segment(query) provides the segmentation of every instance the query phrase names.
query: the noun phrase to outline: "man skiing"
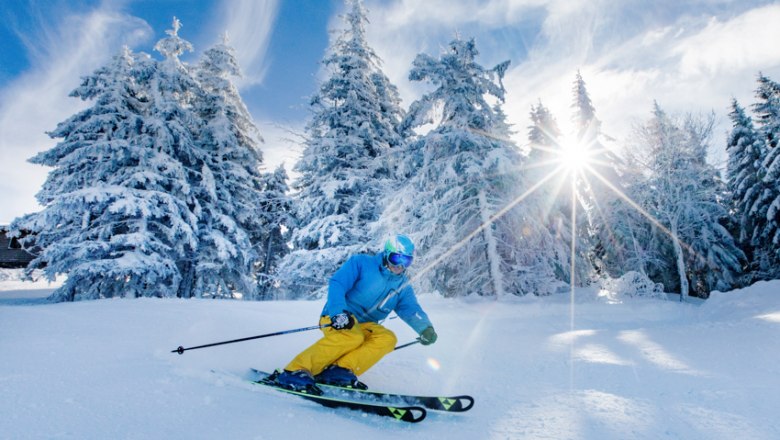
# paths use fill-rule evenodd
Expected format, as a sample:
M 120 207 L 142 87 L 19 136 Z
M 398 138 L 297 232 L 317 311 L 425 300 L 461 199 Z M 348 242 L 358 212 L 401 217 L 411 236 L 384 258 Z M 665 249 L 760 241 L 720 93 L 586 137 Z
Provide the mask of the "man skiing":
M 365 254 L 352 255 L 330 278 L 327 301 L 320 318 L 320 325 L 331 325 L 322 329 L 325 336 L 299 354 L 280 372 L 274 374 L 276 383 L 285 388 L 317 394 L 321 393 L 316 383 L 364 389 L 368 388 L 356 378 L 364 373 L 384 356 L 394 350 L 397 340 L 394 333 L 380 324 L 392 310 L 418 333 L 420 342 L 425 346 L 434 343 L 437 337 L 429 318 L 419 305 L 405 272 L 413 261 L 414 245 L 409 237 L 399 234 L 385 241 L 384 250 L 373 255 Z

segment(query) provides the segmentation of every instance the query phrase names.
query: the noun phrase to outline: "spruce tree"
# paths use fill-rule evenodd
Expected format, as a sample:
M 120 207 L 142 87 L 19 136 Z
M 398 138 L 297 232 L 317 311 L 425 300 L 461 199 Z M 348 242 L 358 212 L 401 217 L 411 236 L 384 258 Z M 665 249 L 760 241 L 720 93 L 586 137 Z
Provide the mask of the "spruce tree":
M 410 75 L 412 81 L 426 81 L 436 87 L 413 104 L 401 128 L 407 129 L 433 123 L 435 128 L 415 141 L 410 148 L 412 165 L 407 167 L 411 172 L 404 187 L 399 189 L 384 215 L 384 224 L 404 224 L 418 243 L 417 276 L 426 288 L 435 290 L 446 296 L 526 294 L 533 291 L 532 277 L 544 278 L 531 270 L 537 263 L 536 256 L 527 252 L 526 236 L 516 233 L 529 224 L 518 204 L 522 186 L 520 170 L 522 159 L 517 149 L 508 138 L 507 126 L 501 113 L 488 100 L 503 102 L 505 92 L 501 80 L 508 66 L 508 61 L 488 70 L 476 62 L 477 50 L 474 40 L 455 39 L 438 59 L 425 54 L 416 56 Z
M 261 172 L 263 160 L 258 143 L 261 139 L 249 113 L 231 79 L 241 74 L 233 49 L 228 45 L 226 35 L 222 42 L 205 51 L 196 69 L 196 77 L 199 86 L 195 107 L 202 122 L 197 142 L 204 155 L 201 169 L 199 201 L 202 208 L 199 217 L 200 250 L 197 255 L 197 280 L 194 296 L 214 295 L 231 296 L 238 292 L 245 298 L 254 298 L 256 289 L 253 274 L 254 267 L 262 260 L 269 229 L 263 220 L 264 178 Z
M 766 154 L 765 145 L 762 138 L 755 128 L 752 119 L 734 98 L 732 102 L 732 110 L 729 115 L 732 121 L 733 127 L 728 137 L 726 150 L 728 155 L 727 174 L 727 187 L 731 202 L 730 206 L 736 227 L 736 236 L 744 251 L 748 254 L 750 263 L 749 271 L 756 277 L 761 278 L 760 262 L 767 260 L 761 246 L 754 246 L 754 239 L 758 238 L 766 223 L 766 210 L 757 208 L 767 206 L 760 202 L 763 195 L 768 194 L 767 187 L 762 178 L 764 171 L 761 164 Z
M 605 206 L 603 212 L 603 228 L 599 232 L 599 240 L 594 251 L 597 267 L 601 274 L 613 278 L 619 278 L 629 272 L 638 272 L 647 278 L 650 268 L 664 265 L 656 252 L 659 234 L 653 224 L 647 217 L 646 211 L 639 204 L 648 199 L 653 189 L 646 186 L 647 177 L 644 173 L 644 151 L 637 155 L 628 150 L 623 163 L 620 189 L 622 196 L 613 198 Z
M 288 176 L 284 167 L 280 165 L 275 171 L 263 174 L 263 191 L 261 200 L 259 204 L 260 216 L 265 232 L 262 240 L 256 243 L 258 254 L 263 256 L 256 264 L 257 280 L 258 287 L 257 298 L 262 300 L 273 299 L 274 295 L 273 288 L 276 282 L 276 273 L 284 258 L 290 251 L 288 246 L 289 236 L 296 226 L 296 220 L 294 216 L 295 207 L 294 200 L 289 194 Z
M 680 291 L 682 299 L 692 291 L 699 296 L 706 296 L 712 289 L 727 290 L 736 284 L 745 257 L 724 225 L 728 213 L 722 202 L 724 198 L 723 185 L 716 170 L 705 161 L 712 128 L 712 118 L 705 119 L 689 115 L 681 121 L 668 116 L 656 102 L 653 117 L 638 133 L 641 146 L 647 155 L 645 160 L 647 180 L 643 184 L 652 189 L 640 203 L 656 222 L 656 229 L 659 233 L 655 251 L 663 265 L 655 267 L 650 277 L 663 283 L 667 289 Z M 676 268 L 676 279 L 666 275 Z
M 190 209 L 190 189 L 185 168 L 172 156 L 173 151 L 155 147 L 156 138 L 148 132 L 157 123 L 146 116 L 152 97 L 148 90 L 149 82 L 157 73 L 156 64 L 148 56 L 132 54 L 126 47 L 110 64 L 83 78 L 81 85 L 70 95 L 93 102 L 92 106 L 60 123 L 49 135 L 60 140 L 55 147 L 32 158 L 30 162 L 54 167 L 37 197 L 44 210 L 15 220 L 13 228 L 33 231 L 26 244 L 41 250 L 29 268 L 42 267 L 47 278 L 52 279 L 58 274 L 67 274 L 67 281 L 51 296 L 56 300 L 76 300 L 112 297 L 174 296 L 182 283 L 177 263 L 196 248 L 196 219 Z
M 174 16 L 172 29 L 165 31 L 168 36 L 156 42 L 155 49 L 164 56 L 150 80 L 150 93 L 153 98 L 150 102 L 148 119 L 150 123 L 144 128 L 150 142 L 147 147 L 163 152 L 183 167 L 188 188 L 186 192 L 181 190 L 181 200 L 186 203 L 191 213 L 199 220 L 202 215 L 203 188 L 208 184 L 209 175 L 203 175 L 203 165 L 206 161 L 206 154 L 197 141 L 201 122 L 194 110 L 193 105 L 197 96 L 198 86 L 188 67 L 180 61 L 179 56 L 187 51 L 192 51 L 192 45 L 177 35 L 182 25 Z M 176 263 L 182 279 L 176 296 L 188 298 L 196 294 L 198 254 L 201 250 L 197 242 Z
M 777 182 L 780 181 L 780 84 L 761 74 L 758 80 L 759 86 L 755 93 L 758 100 L 753 107 L 758 128 L 765 145 L 765 155 L 760 166 L 760 174 L 764 187 L 753 209 L 761 218 L 763 226 L 753 238 L 753 245 L 758 249 L 759 257 L 759 268 L 769 278 L 773 279 L 780 276 L 780 187 Z
M 541 263 L 534 270 L 540 273 L 547 273 L 551 271 L 559 282 L 570 283 L 573 274 L 571 260 L 571 240 L 574 230 L 571 225 L 571 218 L 567 213 L 571 204 L 571 198 L 560 197 L 561 188 L 566 182 L 560 158 L 560 144 L 563 135 L 556 120 L 547 107 L 540 102 L 532 107 L 530 114 L 532 125 L 528 127 L 529 150 L 524 169 L 525 183 L 524 187 L 529 188 L 539 185 L 522 206 L 529 221 L 538 221 L 540 225 L 533 231 L 537 245 L 532 246 Z M 541 285 L 536 288 L 539 293 L 554 293 L 556 283 L 548 283 L 548 291 Z M 580 259 L 574 263 L 580 270 L 586 263 Z
M 566 189 L 563 194 L 568 194 L 568 199 L 572 199 L 571 190 L 575 191 L 574 198 L 578 202 L 568 204 L 568 209 L 577 209 L 575 230 L 578 240 L 584 249 L 580 249 L 580 252 L 588 252 L 591 243 L 590 224 L 592 223 L 596 202 L 592 187 L 593 183 L 586 167 L 592 160 L 591 155 L 602 148 L 599 144 L 600 127 L 601 123 L 596 117 L 595 110 L 587 91 L 585 83 L 579 71 L 577 71 L 572 91 L 573 99 L 572 105 L 575 134 L 572 140 L 575 144 L 571 146 L 565 146 L 570 151 L 563 151 L 562 154 L 572 154 L 584 161 L 582 168 L 570 170 L 573 181 Z
M 56 147 L 33 158 L 33 162 L 55 167 L 39 196 L 46 210 L 19 220 L 16 224 L 35 233 L 27 240 L 42 251 L 33 267 L 46 265 L 47 277 L 66 272 L 68 280 L 55 296 L 67 300 L 119 296 L 232 296 L 237 292 L 253 298 L 256 285 L 251 273 L 257 259 L 250 239 L 265 237 L 259 209 L 264 182 L 260 170 L 262 159 L 254 139 L 257 131 L 229 77 L 239 72 L 230 48 L 223 44 L 208 50 L 196 71 L 180 61 L 179 56 L 193 47 L 178 35 L 181 23 L 174 17 L 173 26 L 154 48 L 166 58 L 158 63 L 146 55 L 135 55 L 126 49 L 113 63 L 85 78 L 73 96 L 95 101 L 95 105 L 60 124 L 50 136 L 63 139 Z M 74 228 L 58 229 L 51 225 L 74 224 Z
M 575 130 L 575 148 L 582 150 L 579 154 L 580 158 L 584 163 L 575 176 L 579 208 L 576 228 L 581 246 L 580 253 L 582 259 L 591 263 L 600 271 L 605 271 L 600 260 L 612 240 L 610 226 L 605 217 L 610 216 L 608 211 L 616 206 L 619 194 L 625 190 L 620 177 L 625 174 L 622 161 L 609 145 L 612 139 L 602 134 L 601 123 L 597 117 L 584 80 L 578 70 L 575 79 L 573 89 L 573 118 Z
M 298 227 L 291 236 L 294 249 L 280 266 L 279 280 L 290 295 L 303 295 L 315 290 L 323 291 L 329 277 L 350 254 L 366 250 L 379 240 L 371 234 L 371 225 L 378 220 L 382 208 L 381 201 L 393 172 L 388 156 L 389 151 L 402 143 L 397 127 L 400 110 L 396 91 L 381 71 L 381 61 L 368 44 L 365 35 L 367 13 L 360 0 L 347 1 L 349 12 L 343 17 L 346 25 L 322 62 L 330 74 L 310 101 L 313 116 L 307 127 L 308 138 L 301 158 L 294 168 L 301 175 L 295 182 Z

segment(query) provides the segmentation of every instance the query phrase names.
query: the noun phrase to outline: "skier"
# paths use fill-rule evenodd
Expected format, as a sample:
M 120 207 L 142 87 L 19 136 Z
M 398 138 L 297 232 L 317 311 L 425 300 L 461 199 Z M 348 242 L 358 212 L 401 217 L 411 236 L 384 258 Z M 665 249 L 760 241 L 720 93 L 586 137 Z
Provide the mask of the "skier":
M 394 333 L 379 323 L 393 311 L 419 334 L 419 340 L 424 345 L 433 344 L 438 337 L 428 317 L 417 302 L 414 292 L 405 273 L 413 261 L 414 245 L 411 239 L 404 235 L 398 234 L 387 240 L 383 250 L 374 255 L 364 254 L 353 255 L 334 273 L 329 283 L 327 300 L 320 318 L 320 325 L 331 324 L 323 329 L 324 337 L 299 354 L 282 370 L 274 374 L 275 382 L 285 388 L 317 394 L 322 393 L 315 383 L 320 383 L 362 389 L 368 388 L 356 378 L 364 373 L 384 356 L 394 350 L 397 340 Z

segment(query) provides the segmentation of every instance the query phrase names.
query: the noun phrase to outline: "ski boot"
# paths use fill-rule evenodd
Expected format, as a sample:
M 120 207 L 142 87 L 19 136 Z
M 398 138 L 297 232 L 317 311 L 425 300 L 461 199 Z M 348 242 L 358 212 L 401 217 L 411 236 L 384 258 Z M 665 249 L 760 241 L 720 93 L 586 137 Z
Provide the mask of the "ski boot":
M 358 380 L 356 375 L 350 370 L 334 364 L 329 366 L 314 378 L 317 383 L 319 383 L 341 387 L 363 390 L 369 389 L 366 385 Z
M 322 395 L 322 390 L 317 386 L 315 381 L 311 374 L 306 370 L 300 370 L 293 371 L 283 370 L 277 370 L 267 379 L 280 387 L 294 391 L 315 395 Z

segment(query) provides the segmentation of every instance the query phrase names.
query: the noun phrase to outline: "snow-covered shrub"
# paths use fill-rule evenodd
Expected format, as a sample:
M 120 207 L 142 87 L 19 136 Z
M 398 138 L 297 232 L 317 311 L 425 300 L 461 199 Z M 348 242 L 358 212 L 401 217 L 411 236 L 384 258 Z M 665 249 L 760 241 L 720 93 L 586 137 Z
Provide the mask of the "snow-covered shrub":
M 616 279 L 608 278 L 599 280 L 600 288 L 599 296 L 607 298 L 611 300 L 616 300 L 622 297 L 640 297 L 660 299 L 665 299 L 664 286 L 649 279 L 646 275 L 636 271 L 630 271 Z

